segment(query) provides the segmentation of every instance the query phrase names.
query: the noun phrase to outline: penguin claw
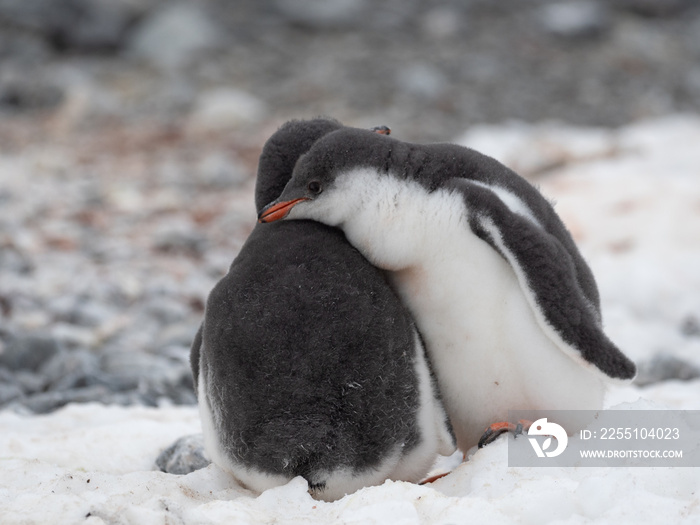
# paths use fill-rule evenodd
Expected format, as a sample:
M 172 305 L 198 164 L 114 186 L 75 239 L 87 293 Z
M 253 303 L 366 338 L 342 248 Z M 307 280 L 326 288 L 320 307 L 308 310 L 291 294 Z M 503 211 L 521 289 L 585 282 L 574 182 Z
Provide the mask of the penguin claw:
M 514 434 L 515 437 L 523 433 L 524 430 L 528 430 L 532 422 L 525 420 L 519 420 L 517 424 L 515 424 L 508 422 L 498 422 L 491 425 L 486 429 L 478 443 L 478 448 L 482 448 L 496 440 L 498 436 L 506 432 L 510 432 Z

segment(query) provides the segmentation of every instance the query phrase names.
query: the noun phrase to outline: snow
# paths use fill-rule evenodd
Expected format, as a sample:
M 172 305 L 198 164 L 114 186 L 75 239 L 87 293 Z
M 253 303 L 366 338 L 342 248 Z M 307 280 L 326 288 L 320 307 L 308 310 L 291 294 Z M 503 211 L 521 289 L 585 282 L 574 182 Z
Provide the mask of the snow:
M 0 411 L 0 523 L 177 524 L 237 523 L 438 524 L 475 522 L 532 524 L 551 523 L 700 523 L 700 476 L 694 468 L 508 468 L 506 438 L 475 452 L 447 476 L 426 487 L 397 481 L 363 489 L 331 504 L 311 499 L 301 478 L 258 495 L 243 488 L 214 465 L 183 477 L 162 473 L 153 464 L 158 454 L 180 436 L 201 432 L 195 407 L 125 407 L 73 404 L 46 416 L 29 416 Z M 700 365 L 700 336 L 683 335 L 681 328 L 690 319 L 700 319 L 700 119 L 686 115 L 640 123 L 619 130 L 577 129 L 555 124 L 526 125 L 518 123 L 472 129 L 459 142 L 493 155 L 529 176 L 556 205 L 594 271 L 600 286 L 607 332 L 637 362 L 663 351 Z M 688 382 L 668 381 L 641 388 L 631 384 L 612 387 L 607 405 L 641 410 L 649 407 L 700 410 L 700 379 Z

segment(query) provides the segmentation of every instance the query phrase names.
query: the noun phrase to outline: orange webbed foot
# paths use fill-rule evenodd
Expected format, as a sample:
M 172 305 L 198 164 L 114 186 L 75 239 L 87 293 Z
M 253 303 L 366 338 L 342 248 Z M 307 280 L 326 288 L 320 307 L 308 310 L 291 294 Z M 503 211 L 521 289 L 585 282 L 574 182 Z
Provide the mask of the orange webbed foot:
M 524 430 L 528 430 L 532 422 L 525 420 L 519 420 L 517 424 L 515 424 L 508 422 L 498 422 L 491 425 L 487 428 L 478 443 L 478 448 L 482 448 L 487 445 L 493 442 L 497 437 L 506 432 L 510 432 L 517 436 L 523 433 Z

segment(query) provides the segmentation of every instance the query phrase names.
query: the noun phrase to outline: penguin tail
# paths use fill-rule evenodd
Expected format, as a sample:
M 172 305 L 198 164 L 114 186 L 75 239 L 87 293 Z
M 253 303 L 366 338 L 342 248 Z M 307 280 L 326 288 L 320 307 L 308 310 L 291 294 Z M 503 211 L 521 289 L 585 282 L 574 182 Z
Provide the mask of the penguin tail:
M 268 456 L 268 460 L 275 464 L 280 474 L 293 477 L 302 476 L 308 481 L 310 490 L 322 490 L 325 486 L 328 475 L 344 463 L 344 456 L 343 447 L 339 445 L 337 433 L 329 421 L 317 420 L 310 418 L 299 418 L 291 420 L 287 418 L 281 418 L 267 423 L 262 436 L 256 441 L 260 451 L 264 450 Z

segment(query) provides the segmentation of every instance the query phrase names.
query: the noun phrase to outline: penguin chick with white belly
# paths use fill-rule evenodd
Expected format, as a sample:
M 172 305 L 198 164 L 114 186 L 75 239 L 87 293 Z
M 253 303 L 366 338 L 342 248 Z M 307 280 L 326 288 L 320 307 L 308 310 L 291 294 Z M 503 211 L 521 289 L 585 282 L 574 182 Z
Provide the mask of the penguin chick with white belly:
M 485 429 L 495 422 L 506 420 L 510 409 L 601 409 L 607 381 L 633 379 L 636 366 L 607 338 L 602 329 L 599 294 L 591 272 L 553 208 L 534 186 L 495 160 L 470 149 L 450 144 L 416 145 L 354 129 L 342 129 L 320 139 L 297 163 L 292 179 L 279 198 L 264 209 L 259 218 L 262 223 L 284 219 L 311 219 L 343 229 L 349 241 L 372 263 L 390 272 L 390 280 L 413 316 L 424 339 L 460 449 L 464 451 L 477 444 Z
M 191 360 L 207 452 L 212 460 L 253 490 L 262 491 L 302 475 L 308 482 L 312 496 L 331 501 L 365 486 L 379 484 L 387 479 L 417 481 L 425 476 L 438 454 L 451 454 L 455 449 L 454 439 L 431 374 L 420 337 L 409 314 L 387 282 L 385 276 L 348 243 L 341 231 L 313 221 L 297 221 L 268 226 L 257 225 L 233 262 L 228 274 L 214 287 L 207 301 L 204 320 L 192 347 Z M 298 157 L 323 135 L 343 127 L 337 121 L 320 119 L 288 122 L 267 141 L 260 158 L 256 191 L 257 210 L 283 191 Z

